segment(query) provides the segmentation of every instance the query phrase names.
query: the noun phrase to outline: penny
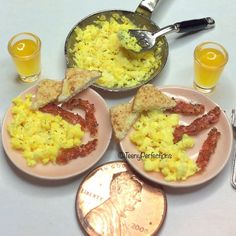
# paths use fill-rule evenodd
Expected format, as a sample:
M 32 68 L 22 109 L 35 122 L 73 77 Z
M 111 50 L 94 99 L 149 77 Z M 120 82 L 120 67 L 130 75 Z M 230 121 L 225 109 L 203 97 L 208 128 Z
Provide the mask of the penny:
M 87 234 L 91 236 L 99 235 L 110 236 L 120 236 L 133 235 L 137 236 L 146 235 L 155 235 L 163 223 L 166 215 L 167 207 L 167 203 L 165 194 L 161 188 L 152 186 L 143 180 L 136 176 L 126 163 L 122 161 L 117 161 L 104 164 L 91 171 L 82 182 L 78 190 L 76 201 L 76 209 L 77 217 L 82 227 Z

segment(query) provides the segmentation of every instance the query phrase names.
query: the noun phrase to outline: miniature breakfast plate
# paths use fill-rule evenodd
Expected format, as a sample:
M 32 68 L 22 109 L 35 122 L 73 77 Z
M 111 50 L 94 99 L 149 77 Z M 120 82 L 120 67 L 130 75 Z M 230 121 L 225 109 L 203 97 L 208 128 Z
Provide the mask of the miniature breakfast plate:
M 95 116 L 97 120 L 98 126 L 98 133 L 97 137 L 98 141 L 96 149 L 86 156 L 81 158 L 79 157 L 75 159 L 64 165 L 54 164 L 50 163 L 46 165 L 40 164 L 40 163 L 33 167 L 29 167 L 26 162 L 22 155 L 21 151 L 13 149 L 10 142 L 10 135 L 8 134 L 7 127 L 12 118 L 11 111 L 11 106 L 7 111 L 5 117 L 3 121 L 2 130 L 2 140 L 4 149 L 8 157 L 13 164 L 19 169 L 25 173 L 30 175 L 41 179 L 52 180 L 60 180 L 70 178 L 78 175 L 86 171 L 96 164 L 102 157 L 109 145 L 111 137 L 112 131 L 110 121 L 109 111 L 107 107 L 106 103 L 102 97 L 96 92 L 93 89 L 89 88 L 81 92 L 78 96 L 79 98 L 87 100 L 95 106 Z M 29 93 L 34 94 L 36 93 L 36 85 L 22 92 L 19 96 L 22 97 Z M 82 142 L 87 142 L 89 138 L 85 135 L 83 138 Z M 80 110 L 74 110 L 72 111 L 80 113 Z
M 218 122 L 212 126 L 217 128 L 221 134 L 221 136 L 218 142 L 214 153 L 210 156 L 210 160 L 205 170 L 201 172 L 197 173 L 183 181 L 170 182 L 166 181 L 161 173 L 153 172 L 148 172 L 144 171 L 143 164 L 142 160 L 139 160 L 139 158 L 128 158 L 128 156 L 123 155 L 124 157 L 131 166 L 131 167 L 145 178 L 153 182 L 167 186 L 172 187 L 191 187 L 199 185 L 204 183 L 212 179 L 222 171 L 226 164 L 229 159 L 232 147 L 233 139 L 232 129 L 229 121 L 226 115 L 221 108 L 221 113 L 220 118 Z M 162 92 L 171 97 L 189 102 L 203 104 L 205 107 L 205 111 L 207 112 L 216 106 L 218 106 L 214 101 L 202 94 L 194 90 L 188 88 L 178 87 L 158 87 Z M 188 154 L 191 159 L 196 160 L 199 152 L 204 141 L 205 140 L 210 129 L 207 129 L 192 137 L 195 139 L 195 146 L 187 151 Z M 123 153 L 139 154 L 139 153 L 135 145 L 130 141 L 129 135 L 133 130 L 132 128 L 126 137 L 120 142 L 120 146 Z M 190 124 L 196 117 L 190 116 L 186 116 L 180 115 L 180 119 L 181 123 Z

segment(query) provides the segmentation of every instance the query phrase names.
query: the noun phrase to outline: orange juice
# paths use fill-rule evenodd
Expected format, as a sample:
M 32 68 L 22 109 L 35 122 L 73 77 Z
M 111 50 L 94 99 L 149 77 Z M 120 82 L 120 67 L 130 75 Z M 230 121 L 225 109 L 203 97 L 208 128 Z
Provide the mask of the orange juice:
M 225 65 L 228 59 L 228 57 L 227 53 L 224 48 L 220 48 L 220 45 L 216 44 L 216 46 L 212 43 L 204 43 L 196 47 L 194 54 L 195 60 L 194 64 L 195 74 L 195 85 L 203 89 L 213 89 L 216 85 L 219 79 Z
M 21 79 L 25 82 L 31 82 L 35 80 L 40 73 L 41 68 L 40 63 L 40 40 L 37 38 L 31 38 L 27 37 L 17 40 L 14 43 L 14 37 L 13 37 L 8 46 L 9 51 L 15 63 L 16 67 Z

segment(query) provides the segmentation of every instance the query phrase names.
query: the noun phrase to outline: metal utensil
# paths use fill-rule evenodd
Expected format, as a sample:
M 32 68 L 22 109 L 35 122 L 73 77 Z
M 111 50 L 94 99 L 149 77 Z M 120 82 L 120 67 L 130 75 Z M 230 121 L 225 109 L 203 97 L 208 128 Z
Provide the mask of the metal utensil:
M 231 184 L 235 189 L 236 187 L 236 146 L 234 146 L 233 161 L 233 166 L 231 180 Z M 236 138 L 236 110 L 234 109 L 233 108 L 231 115 L 231 123 L 233 131 L 234 138 Z
M 164 35 L 174 32 L 179 33 L 185 33 L 198 31 L 200 30 L 213 28 L 215 26 L 215 22 L 211 17 L 207 17 L 205 18 L 185 21 L 174 23 L 176 24 L 169 25 L 157 31 L 149 32 L 151 31 L 145 30 L 128 30 L 130 37 L 135 37 L 137 42 L 137 43 L 141 48 L 140 52 L 146 51 L 152 49 L 155 45 L 157 41 L 157 39 Z

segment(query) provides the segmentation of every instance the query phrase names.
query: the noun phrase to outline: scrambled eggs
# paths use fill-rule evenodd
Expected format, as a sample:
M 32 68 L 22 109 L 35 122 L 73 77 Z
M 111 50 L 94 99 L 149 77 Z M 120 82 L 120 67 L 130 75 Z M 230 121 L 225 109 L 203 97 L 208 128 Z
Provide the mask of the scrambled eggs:
M 22 98 L 18 97 L 13 100 L 12 115 L 13 116 L 11 122 L 8 126 L 8 131 L 11 137 L 11 143 L 13 148 L 23 151 L 23 156 L 26 160 L 28 166 L 34 166 L 38 163 L 46 164 L 50 162 L 55 163 L 58 153 L 61 148 L 70 148 L 81 144 L 81 140 L 84 134 L 79 124 L 74 125 L 70 124 L 64 120 L 59 116 L 55 116 L 38 111 L 34 111 L 30 109 L 32 101 L 32 94 L 26 95 L 24 101 Z
M 127 48 L 125 49 L 129 49 L 136 52 L 140 52 L 142 48 L 141 47 L 138 43 L 137 39 L 135 37 L 131 36 L 129 32 L 124 30 L 122 31 L 118 31 L 118 37 L 120 41 L 122 47 Z
M 75 29 L 76 37 L 76 42 L 73 49 L 71 51 L 74 55 L 73 60 L 77 66 L 83 69 L 98 70 L 102 72 L 102 77 L 97 80 L 96 83 L 102 86 L 111 88 L 130 87 L 134 86 L 150 78 L 150 77 L 157 68 L 161 66 L 161 53 L 163 42 L 159 41 L 155 50 L 142 53 L 132 53 L 122 47 L 117 34 L 120 31 L 126 31 L 129 29 L 139 29 L 127 17 L 123 16 L 121 17 L 117 14 L 113 14 L 112 18 L 106 20 L 105 16 L 99 17 L 97 21 L 94 24 L 88 25 L 83 29 L 78 27 Z
M 130 138 L 132 142 L 136 145 L 139 151 L 145 153 L 148 158 L 143 158 L 144 170 L 147 171 L 152 171 L 161 172 L 164 176 L 165 180 L 170 181 L 184 180 L 188 177 L 193 175 L 199 170 L 195 161 L 189 158 L 186 152 L 186 149 L 193 147 L 194 143 L 193 139 L 187 135 L 184 135 L 182 140 L 175 144 L 173 142 L 173 135 L 174 127 L 179 124 L 179 116 L 176 114 L 167 115 L 162 112 L 157 110 L 151 111 L 146 114 L 142 114 L 139 120 L 135 123 L 134 128 L 135 130 L 131 133 Z

